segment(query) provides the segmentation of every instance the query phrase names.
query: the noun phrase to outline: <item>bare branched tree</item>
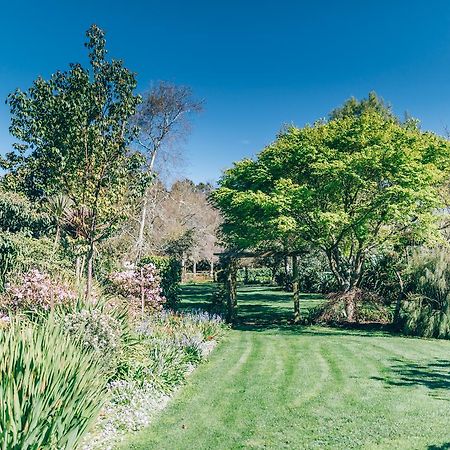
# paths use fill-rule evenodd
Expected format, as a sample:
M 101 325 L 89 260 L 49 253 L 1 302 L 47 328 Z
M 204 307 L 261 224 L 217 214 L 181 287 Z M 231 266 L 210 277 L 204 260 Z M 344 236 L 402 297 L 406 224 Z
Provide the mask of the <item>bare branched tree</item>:
M 153 174 L 157 158 L 170 156 L 170 152 L 173 152 L 177 145 L 188 133 L 190 129 L 190 115 L 202 111 L 202 102 L 194 99 L 190 87 L 176 85 L 166 82 L 159 82 L 143 96 L 143 101 L 139 106 L 132 122 L 138 129 L 137 144 L 143 149 L 147 159 L 146 170 L 149 175 Z M 148 209 L 148 203 L 149 193 L 147 188 L 142 200 L 139 228 L 136 244 L 137 257 L 141 257 L 144 241 L 144 231 Z

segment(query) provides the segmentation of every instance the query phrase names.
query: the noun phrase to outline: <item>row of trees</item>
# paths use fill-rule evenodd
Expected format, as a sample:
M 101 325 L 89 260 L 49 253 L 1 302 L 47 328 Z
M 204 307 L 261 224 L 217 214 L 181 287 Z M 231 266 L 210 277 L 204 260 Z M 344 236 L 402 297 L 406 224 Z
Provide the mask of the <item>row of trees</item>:
M 257 252 L 292 256 L 293 265 L 294 303 L 295 319 L 299 320 L 298 273 L 299 257 L 317 250 L 323 254 L 340 292 L 345 294 L 348 320 L 354 320 L 354 297 L 360 288 L 371 257 L 392 252 L 400 253 L 402 248 L 443 242 L 442 229 L 446 227 L 450 152 L 450 143 L 446 139 L 430 132 L 423 132 L 416 121 L 408 118 L 401 122 L 387 105 L 372 92 L 368 98 L 361 101 L 352 99 L 331 113 L 329 118 L 301 128 L 290 126 L 282 130 L 274 142 L 263 150 L 255 160 L 247 159 L 238 162 L 224 174 L 213 196 L 224 217 L 223 232 L 228 247 L 237 251 L 245 249 Z

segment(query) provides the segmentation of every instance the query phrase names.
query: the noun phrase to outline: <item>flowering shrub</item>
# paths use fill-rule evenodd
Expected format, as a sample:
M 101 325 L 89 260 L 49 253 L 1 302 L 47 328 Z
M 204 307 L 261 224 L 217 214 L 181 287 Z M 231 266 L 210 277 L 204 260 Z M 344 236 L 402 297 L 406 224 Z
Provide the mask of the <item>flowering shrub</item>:
M 167 305 L 174 308 L 177 304 L 179 299 L 179 285 L 181 281 L 181 263 L 176 258 L 164 256 L 157 256 L 152 255 L 141 258 L 139 265 L 154 264 L 161 278 L 161 283 L 162 293 L 167 300 Z
M 77 298 L 76 293 L 63 283 L 52 279 L 49 275 L 40 272 L 39 270 L 33 269 L 22 276 L 18 283 L 10 285 L 6 290 L 2 303 L 2 309 L 11 310 L 15 312 L 20 311 L 34 312 L 50 310 L 53 306 L 60 305 L 69 305 Z
M 115 318 L 96 309 L 89 310 L 85 309 L 80 311 L 65 315 L 64 320 L 65 330 L 70 334 L 81 341 L 82 345 L 102 354 L 102 356 L 112 354 L 120 349 L 121 345 L 121 325 Z
M 114 273 L 109 277 L 115 292 L 132 301 L 136 305 L 140 304 L 142 308 L 146 307 L 152 309 L 157 310 L 161 309 L 166 300 L 162 294 L 162 290 L 160 286 L 160 278 L 157 270 L 154 264 L 150 263 L 138 268 L 134 267 L 130 267 L 123 271 Z

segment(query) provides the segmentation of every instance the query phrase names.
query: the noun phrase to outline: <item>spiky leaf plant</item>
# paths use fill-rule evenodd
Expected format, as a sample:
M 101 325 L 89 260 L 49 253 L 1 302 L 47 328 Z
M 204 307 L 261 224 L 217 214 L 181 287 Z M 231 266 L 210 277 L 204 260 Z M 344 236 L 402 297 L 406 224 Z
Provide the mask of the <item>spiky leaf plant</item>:
M 20 323 L 14 320 L 6 329 L 0 330 L 0 441 L 2 450 L 27 450 L 50 449 L 67 450 L 77 448 L 81 438 L 97 415 L 106 397 L 106 380 L 101 361 L 91 352 L 85 350 L 71 339 L 51 317 L 43 324 Z

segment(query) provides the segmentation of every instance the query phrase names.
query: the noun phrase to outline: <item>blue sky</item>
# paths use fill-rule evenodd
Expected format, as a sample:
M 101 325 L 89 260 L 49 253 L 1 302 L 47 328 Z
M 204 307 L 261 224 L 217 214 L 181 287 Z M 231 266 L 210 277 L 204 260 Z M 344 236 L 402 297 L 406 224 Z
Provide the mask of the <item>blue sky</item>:
M 144 90 L 155 80 L 166 80 L 191 86 L 198 97 L 205 100 L 205 110 L 196 118 L 190 138 L 184 146 L 185 161 L 179 173 L 198 181 L 216 181 L 223 169 L 245 156 L 252 156 L 272 141 L 283 123 L 293 123 L 300 126 L 324 116 L 350 96 L 361 97 L 374 90 L 393 105 L 398 115 L 406 111 L 421 120 L 423 128 L 442 133 L 450 126 L 450 1 L 444 1 L 322 1 L 194 1 L 47 1 L 2 2 L 0 29 L 0 100 L 17 87 L 26 89 L 39 74 L 47 78 L 54 71 L 67 68 L 69 62 L 85 62 L 84 31 L 94 22 L 106 30 L 109 56 L 123 59 L 128 67 L 138 74 L 139 89 Z M 8 133 L 9 115 L 7 106 L 0 102 L 0 152 L 9 150 L 12 141 Z

